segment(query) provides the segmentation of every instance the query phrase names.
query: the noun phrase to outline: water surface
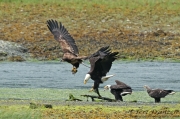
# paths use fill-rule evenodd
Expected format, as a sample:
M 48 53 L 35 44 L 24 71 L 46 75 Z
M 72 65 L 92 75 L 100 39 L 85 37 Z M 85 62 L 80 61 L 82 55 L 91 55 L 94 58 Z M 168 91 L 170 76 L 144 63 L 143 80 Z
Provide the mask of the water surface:
M 69 89 L 82 89 L 89 88 L 93 85 L 93 81 L 91 79 L 86 85 L 82 83 L 85 75 L 89 70 L 89 68 L 82 65 L 79 67 L 78 71 L 75 75 L 71 74 L 72 65 L 65 62 L 0 62 L 0 87 L 17 88 L 46 88 Z M 176 91 L 180 91 L 180 78 L 179 80 L 180 74 L 180 63 L 155 62 L 121 62 L 117 61 L 114 62 L 110 71 L 108 74 L 114 74 L 115 76 L 111 78 L 99 87 L 102 87 L 108 84 L 115 84 L 115 79 L 122 81 L 127 84 L 131 86 L 135 90 L 140 90 L 138 91 L 144 90 L 142 85 L 148 85 L 153 88 L 157 88 L 172 89 Z M 88 63 L 85 64 L 89 65 Z

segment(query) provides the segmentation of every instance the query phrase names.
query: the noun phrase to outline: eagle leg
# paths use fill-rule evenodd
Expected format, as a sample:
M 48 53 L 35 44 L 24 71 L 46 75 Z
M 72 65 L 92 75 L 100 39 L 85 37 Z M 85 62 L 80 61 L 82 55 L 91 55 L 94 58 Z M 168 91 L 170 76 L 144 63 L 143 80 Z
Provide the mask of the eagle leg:
M 100 98 L 101 96 L 98 89 L 91 88 L 89 91 L 89 92 L 93 92 L 97 93 Z
M 74 65 L 72 69 L 72 74 L 75 74 L 77 71 L 77 69 Z
M 95 91 L 98 95 L 100 98 L 101 96 L 98 89 L 95 90 Z
M 98 89 L 94 89 L 94 92 L 98 94 L 99 97 L 102 97 L 100 94 Z
M 161 99 L 159 98 L 155 98 L 155 103 L 160 103 Z

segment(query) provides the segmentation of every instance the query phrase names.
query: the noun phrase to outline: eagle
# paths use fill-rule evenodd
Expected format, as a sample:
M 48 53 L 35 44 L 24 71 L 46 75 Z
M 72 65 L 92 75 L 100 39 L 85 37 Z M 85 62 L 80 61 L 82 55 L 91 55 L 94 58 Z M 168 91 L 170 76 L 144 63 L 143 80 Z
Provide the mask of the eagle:
M 52 20 L 47 20 L 47 26 L 50 31 L 54 36 L 54 39 L 60 43 L 61 48 L 63 52 L 62 61 L 65 61 L 73 65 L 72 72 L 74 75 L 77 71 L 78 66 L 79 68 L 80 63 L 82 63 L 85 58 L 88 58 L 85 56 L 79 56 L 79 53 L 78 48 L 76 44 L 74 39 L 73 38 L 69 33 L 65 27 L 64 27 L 60 21 L 59 23 L 55 20 L 50 19 Z
M 105 47 L 100 48 L 98 51 L 88 57 L 90 64 L 90 71 L 85 75 L 84 82 L 85 85 L 90 78 L 93 80 L 94 80 L 94 85 L 93 85 L 91 90 L 89 91 L 93 91 L 98 94 L 99 97 L 101 97 L 101 96 L 98 89 L 101 82 L 102 84 L 103 82 L 108 80 L 109 78 L 113 76 L 114 75 L 110 75 L 106 76 L 106 75 L 109 71 L 111 69 L 112 63 L 113 61 L 117 59 L 118 55 L 118 52 L 111 52 L 111 48 L 110 50 L 109 46 L 105 46 Z
M 122 82 L 118 80 L 115 80 L 116 84 L 117 85 L 107 85 L 103 88 L 106 90 L 110 90 L 110 92 L 114 95 L 116 100 L 124 101 L 123 100 L 122 96 L 124 96 L 128 94 L 132 94 L 132 90 L 131 87 Z
M 172 91 L 174 90 L 170 90 L 158 89 L 151 89 L 149 86 L 145 85 L 144 88 L 146 89 L 149 96 L 155 99 L 155 103 L 157 103 L 161 102 L 161 98 L 163 98 L 168 95 L 170 94 L 174 94 L 175 92 Z

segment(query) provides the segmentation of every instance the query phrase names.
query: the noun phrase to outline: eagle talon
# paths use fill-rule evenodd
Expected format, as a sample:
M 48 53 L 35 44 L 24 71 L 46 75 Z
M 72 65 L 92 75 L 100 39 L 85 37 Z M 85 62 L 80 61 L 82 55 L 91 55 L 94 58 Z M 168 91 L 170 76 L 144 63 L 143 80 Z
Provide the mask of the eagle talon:
M 75 74 L 77 72 L 77 68 L 75 67 L 73 67 L 72 70 L 72 74 Z
M 89 92 L 93 92 L 94 90 L 92 87 L 89 91 Z

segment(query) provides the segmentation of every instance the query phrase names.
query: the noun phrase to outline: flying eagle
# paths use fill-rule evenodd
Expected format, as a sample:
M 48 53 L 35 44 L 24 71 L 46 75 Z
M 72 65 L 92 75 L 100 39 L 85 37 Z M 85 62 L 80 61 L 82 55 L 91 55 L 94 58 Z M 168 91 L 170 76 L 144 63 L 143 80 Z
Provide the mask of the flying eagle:
M 98 89 L 100 84 L 101 83 L 102 83 L 107 80 L 111 77 L 114 75 L 112 75 L 106 76 L 106 75 L 109 71 L 112 65 L 112 62 L 116 59 L 117 59 L 118 52 L 114 52 L 112 53 L 110 48 L 109 50 L 109 46 L 108 46 L 100 48 L 97 52 L 96 52 L 90 56 L 88 58 L 91 66 L 90 70 L 86 75 L 84 81 L 84 83 L 85 85 L 90 78 L 93 80 L 94 80 L 94 84 L 91 90 L 89 91 L 93 91 L 97 93 L 100 98 L 101 96 Z
M 118 100 L 123 101 L 122 96 L 124 96 L 128 94 L 131 94 L 132 92 L 132 91 L 131 87 L 122 82 L 118 80 L 115 80 L 116 84 L 117 85 L 107 85 L 103 88 L 106 90 L 110 90 L 110 92 L 114 95 L 116 100 Z
M 66 29 L 61 23 L 60 21 L 58 25 L 58 22 L 55 20 L 48 20 L 47 22 L 47 26 L 52 34 L 54 35 L 54 39 L 60 43 L 61 48 L 63 52 L 63 55 L 62 60 L 67 62 L 73 65 L 72 72 L 74 75 L 77 71 L 77 69 L 82 62 L 84 58 L 88 58 L 85 56 L 78 56 L 79 54 L 79 52 L 76 44 L 74 39 L 73 38 Z
M 155 103 L 159 103 L 161 99 L 162 98 L 163 98 L 167 95 L 176 93 L 172 91 L 174 90 L 170 90 L 158 89 L 151 89 L 149 86 L 145 85 L 144 88 L 146 89 L 149 96 L 155 99 Z

